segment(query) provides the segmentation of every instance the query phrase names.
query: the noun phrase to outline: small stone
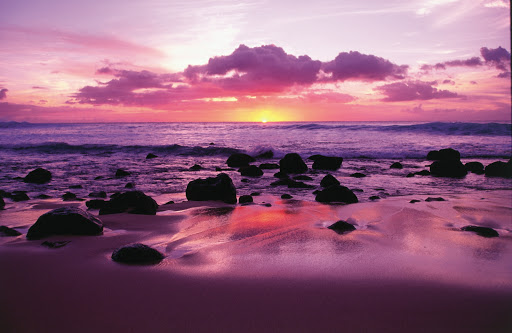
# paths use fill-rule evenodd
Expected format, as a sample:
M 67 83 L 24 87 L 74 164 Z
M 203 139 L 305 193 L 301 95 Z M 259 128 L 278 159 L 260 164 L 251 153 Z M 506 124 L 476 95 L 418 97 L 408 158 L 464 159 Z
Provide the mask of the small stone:
M 24 182 L 28 183 L 32 183 L 41 184 L 49 182 L 52 178 L 52 176 L 51 172 L 43 168 L 38 168 L 28 173 L 24 178 Z
M 291 199 L 294 197 L 289 194 L 283 194 L 282 196 L 281 194 L 281 199 Z
M 240 195 L 239 202 L 241 204 L 252 203 L 253 201 L 253 199 L 251 195 L 242 195 L 241 197 Z
M 75 194 L 71 192 L 66 192 L 66 193 L 62 195 L 62 199 L 65 201 L 71 201 L 77 199 L 76 194 Z
M 487 227 L 473 226 L 469 225 L 471 226 L 466 226 L 461 228 L 461 230 L 465 231 L 469 231 L 477 233 L 477 235 L 484 237 L 490 238 L 493 237 L 499 237 L 499 233 L 495 230 L 491 228 Z
M 408 203 L 413 203 L 422 202 L 420 200 L 414 199 L 412 200 Z
M 1 227 L 0 225 L 0 235 L 3 236 L 13 237 L 21 235 L 22 234 L 18 231 L 12 228 L 7 227 L 2 225 Z
M 332 230 L 339 234 L 342 234 L 356 230 L 356 228 L 351 224 L 345 221 L 340 220 L 333 224 L 328 227 L 327 228 Z
M 400 162 L 397 162 L 393 163 L 390 167 L 390 168 L 397 169 L 403 169 L 403 165 Z
M 424 200 L 427 202 L 432 202 L 436 201 L 440 202 L 443 201 L 447 201 L 444 198 L 440 197 L 428 197 L 428 198 Z
M 262 194 L 259 192 L 254 192 L 249 195 L 253 196 L 259 196 Z
M 125 177 L 131 175 L 131 173 L 125 170 L 121 169 L 117 169 L 115 175 L 116 179 L 117 178 Z
M 191 171 L 199 171 L 203 169 L 201 165 L 196 164 L 194 165 L 188 169 Z
M 368 198 L 370 199 L 368 200 L 373 200 L 371 201 L 375 200 L 379 200 L 381 198 L 378 196 L 372 196 Z
M 157 158 L 158 156 L 152 153 L 149 153 L 146 157 L 146 159 L 150 159 Z
M 349 176 L 351 177 L 358 178 L 362 178 L 366 177 L 366 175 L 362 173 L 356 172 L 358 173 L 354 173 Z
M 58 248 L 63 247 L 70 243 L 70 241 L 44 241 L 44 242 L 40 244 L 43 246 L 45 246 L 49 248 Z
M 134 243 L 136 244 L 127 245 L 117 249 L 113 252 L 111 256 L 112 260 L 120 263 L 131 264 L 156 264 L 160 262 L 164 259 L 164 255 L 155 249 L 143 244 L 139 243 Z
M 129 189 L 133 189 L 135 186 L 135 184 L 131 182 L 127 183 L 127 185 L 126 183 L 125 188 Z

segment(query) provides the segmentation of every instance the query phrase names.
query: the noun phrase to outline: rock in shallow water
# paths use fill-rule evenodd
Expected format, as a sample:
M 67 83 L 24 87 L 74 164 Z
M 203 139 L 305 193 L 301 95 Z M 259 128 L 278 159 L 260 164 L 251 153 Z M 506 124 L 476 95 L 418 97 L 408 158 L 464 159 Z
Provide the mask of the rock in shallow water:
M 485 176 L 492 177 L 497 177 L 512 178 L 512 162 L 510 161 L 507 163 L 501 161 L 497 161 L 492 163 L 485 167 Z
M 312 166 L 313 169 L 318 170 L 337 170 L 340 168 L 343 161 L 343 158 L 339 157 L 334 157 L 319 155 L 314 155 L 309 157 L 309 159 L 313 160 L 314 162 Z
M 158 205 L 155 200 L 150 197 L 146 195 L 141 191 L 126 191 L 128 192 L 121 193 L 115 196 L 112 196 L 110 200 L 105 202 L 104 207 L 100 208 L 99 215 L 103 215 L 121 213 L 125 213 L 149 215 L 155 215 L 158 208 Z
M 356 230 L 356 228 L 351 224 L 345 221 L 340 220 L 333 224 L 328 227 L 327 228 L 332 230 L 339 234 L 342 234 Z
M 354 193 L 348 188 L 344 186 L 338 185 L 334 185 L 329 187 L 328 187 L 321 191 L 316 194 L 315 200 L 319 202 L 328 203 L 332 202 L 353 203 L 357 203 L 358 199 Z
M 164 255 L 155 249 L 143 244 L 139 243 L 135 243 L 133 244 L 127 245 L 117 249 L 113 252 L 111 257 L 113 261 L 129 264 L 156 264 L 160 262 L 164 259 Z
M 433 176 L 442 177 L 448 177 L 459 178 L 463 177 L 467 175 L 467 171 L 464 165 L 460 161 L 454 160 L 439 160 L 432 163 L 430 167 L 430 171 Z
M 240 204 L 251 203 L 253 202 L 253 197 L 250 195 L 242 195 L 241 197 L 240 195 L 239 202 Z
M 23 181 L 27 183 L 32 183 L 41 184 L 49 182 L 52 178 L 52 176 L 51 172 L 43 168 L 38 168 L 30 172 L 24 177 Z
M 255 159 L 251 156 L 246 154 L 240 153 L 237 153 L 230 155 L 227 161 L 226 162 L 229 167 L 239 167 L 248 166 L 249 164 L 250 163 L 255 161 Z
M 328 174 L 321 180 L 320 185 L 323 187 L 328 187 L 334 185 L 340 185 L 340 183 L 335 177 L 330 174 Z
M 469 225 L 471 226 L 466 226 L 461 228 L 461 230 L 465 231 L 469 231 L 477 233 L 477 235 L 484 237 L 490 238 L 493 237 L 499 237 L 499 233 L 495 230 L 491 228 L 487 227 L 473 226 Z
M 280 167 L 280 171 L 283 173 L 290 174 L 290 173 L 295 174 L 305 173 L 308 169 L 307 165 L 306 165 L 298 153 L 290 153 L 288 154 L 287 154 L 281 159 L 279 163 Z
M 241 167 L 239 170 L 241 174 L 241 176 L 254 177 L 260 177 L 263 175 L 263 171 L 258 167 L 253 165 L 248 165 L 250 166 Z
M 222 201 L 226 203 L 233 204 L 237 203 L 236 193 L 236 189 L 230 177 L 226 173 L 221 173 L 215 177 L 211 177 L 204 179 L 197 179 L 192 181 L 187 185 L 186 194 L 187 200 L 192 201 L 206 201 L 211 200 L 218 201 Z
M 100 235 L 103 231 L 103 224 L 98 218 L 87 212 L 75 207 L 62 207 L 50 211 L 40 216 L 34 225 L 31 226 L 27 234 L 27 239 L 38 239 L 53 235 L 61 235 L 65 234 L 70 235 Z
M 21 235 L 22 234 L 18 231 L 12 228 L 7 227 L 2 225 L 1 227 L 0 225 L 0 236 L 4 236 L 13 237 Z

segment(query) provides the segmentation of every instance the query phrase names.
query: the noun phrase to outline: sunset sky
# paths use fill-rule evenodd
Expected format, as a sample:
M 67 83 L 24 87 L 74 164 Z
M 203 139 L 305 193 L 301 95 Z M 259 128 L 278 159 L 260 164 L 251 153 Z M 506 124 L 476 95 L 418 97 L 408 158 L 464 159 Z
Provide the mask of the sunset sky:
M 510 0 L 323 0 L 311 1 L 159 0 L 137 1 L 18 0 L 3 3 L 0 15 L 0 121 L 59 122 L 146 121 L 365 121 L 371 120 L 414 121 L 511 121 L 510 38 Z

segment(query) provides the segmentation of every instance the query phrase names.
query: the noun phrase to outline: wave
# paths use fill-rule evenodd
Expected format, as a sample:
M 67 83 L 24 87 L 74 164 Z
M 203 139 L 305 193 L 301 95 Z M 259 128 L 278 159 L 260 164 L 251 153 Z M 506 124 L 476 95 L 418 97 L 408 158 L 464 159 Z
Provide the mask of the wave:
M 211 146 L 206 147 L 196 146 L 184 146 L 176 144 L 171 145 L 151 146 L 136 145 L 128 146 L 97 144 L 72 145 L 64 142 L 47 142 L 40 144 L 22 144 L 0 145 L 0 149 L 11 150 L 19 152 L 26 151 L 32 153 L 59 154 L 102 154 L 125 153 L 138 153 L 142 154 L 153 153 L 168 155 L 193 156 L 228 156 L 234 153 L 240 152 L 240 150 L 235 148 Z

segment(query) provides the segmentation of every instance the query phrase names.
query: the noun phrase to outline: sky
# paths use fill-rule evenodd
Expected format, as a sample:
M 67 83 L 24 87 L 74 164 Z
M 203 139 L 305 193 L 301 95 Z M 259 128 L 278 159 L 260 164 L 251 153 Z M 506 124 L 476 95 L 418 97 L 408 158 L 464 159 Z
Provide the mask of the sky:
M 270 0 L 237 1 L 233 0 L 110 0 L 45 0 L 19 0 L 3 2 L 0 12 L 0 121 L 56 122 L 257 121 L 511 121 L 510 0 L 318 0 L 314 1 Z

